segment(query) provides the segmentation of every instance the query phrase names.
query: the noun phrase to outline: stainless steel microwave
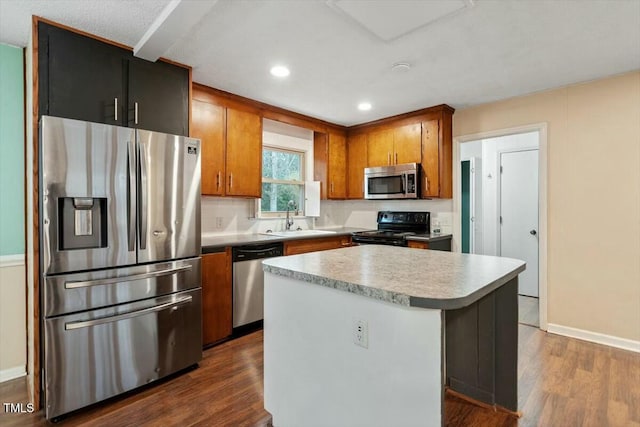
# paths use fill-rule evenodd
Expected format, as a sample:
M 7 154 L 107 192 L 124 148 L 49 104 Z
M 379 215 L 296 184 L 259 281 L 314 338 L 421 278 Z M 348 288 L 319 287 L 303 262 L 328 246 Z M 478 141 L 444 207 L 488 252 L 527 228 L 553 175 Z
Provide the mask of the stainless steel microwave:
M 364 173 L 364 189 L 365 199 L 417 199 L 419 196 L 419 176 L 420 166 L 416 163 L 395 165 L 379 167 L 365 168 Z

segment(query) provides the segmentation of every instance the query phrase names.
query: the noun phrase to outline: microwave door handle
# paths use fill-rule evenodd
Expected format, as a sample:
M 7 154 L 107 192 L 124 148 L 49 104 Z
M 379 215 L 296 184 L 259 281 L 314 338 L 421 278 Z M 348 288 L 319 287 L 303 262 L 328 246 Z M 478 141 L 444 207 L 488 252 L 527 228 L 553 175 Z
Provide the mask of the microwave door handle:
M 408 186 L 407 179 L 408 181 L 408 174 L 406 173 L 404 173 L 400 176 L 402 176 L 401 183 L 401 194 L 405 195 L 406 189 Z

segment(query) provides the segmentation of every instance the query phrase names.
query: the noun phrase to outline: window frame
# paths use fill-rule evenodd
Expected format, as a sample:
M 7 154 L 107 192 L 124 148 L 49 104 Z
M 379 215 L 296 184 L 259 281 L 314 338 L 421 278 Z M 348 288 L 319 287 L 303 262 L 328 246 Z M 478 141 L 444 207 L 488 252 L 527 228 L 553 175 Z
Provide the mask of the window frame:
M 264 151 L 275 151 L 290 154 L 295 154 L 300 156 L 300 172 L 301 180 L 285 180 L 261 177 L 261 186 L 265 183 L 289 185 L 298 185 L 301 187 L 302 195 L 302 206 L 299 205 L 298 214 L 294 215 L 296 211 L 292 211 L 290 216 L 296 218 L 301 218 L 305 217 L 304 209 L 305 193 L 306 162 L 306 151 L 265 144 L 262 145 L 262 155 L 264 159 Z M 262 198 L 256 199 L 256 213 L 258 218 L 280 218 L 286 216 L 286 211 L 262 211 L 261 206 Z

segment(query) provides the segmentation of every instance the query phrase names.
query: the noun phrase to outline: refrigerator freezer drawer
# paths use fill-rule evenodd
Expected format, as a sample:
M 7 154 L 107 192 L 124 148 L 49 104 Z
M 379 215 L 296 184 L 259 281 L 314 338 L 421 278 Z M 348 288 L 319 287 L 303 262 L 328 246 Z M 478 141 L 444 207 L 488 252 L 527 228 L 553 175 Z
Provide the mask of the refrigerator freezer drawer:
M 45 318 L 63 314 L 83 311 L 155 297 L 194 288 L 199 288 L 201 284 L 200 257 L 190 259 L 81 273 L 77 273 L 46 277 L 44 289 L 43 310 Z
M 146 384 L 199 362 L 202 358 L 201 289 L 195 289 L 157 298 L 49 319 L 44 321 L 45 333 L 45 376 L 44 380 L 46 417 L 53 418 Z

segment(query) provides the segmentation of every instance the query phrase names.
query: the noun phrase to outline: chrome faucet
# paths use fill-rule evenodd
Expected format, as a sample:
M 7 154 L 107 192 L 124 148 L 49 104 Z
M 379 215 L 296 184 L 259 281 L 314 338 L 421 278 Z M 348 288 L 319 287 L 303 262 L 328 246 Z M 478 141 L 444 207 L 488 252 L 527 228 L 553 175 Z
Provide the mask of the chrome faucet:
M 292 200 L 290 200 L 287 204 L 286 217 L 285 228 L 288 232 L 291 228 L 291 227 L 294 223 L 294 222 L 293 218 L 290 218 L 290 212 L 291 210 L 295 210 L 297 214 L 298 207 L 296 203 Z

